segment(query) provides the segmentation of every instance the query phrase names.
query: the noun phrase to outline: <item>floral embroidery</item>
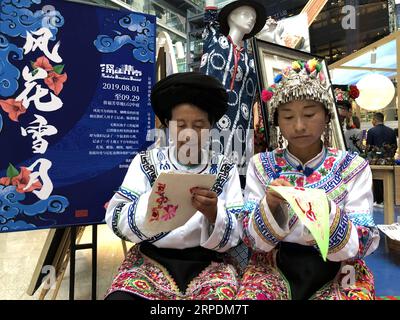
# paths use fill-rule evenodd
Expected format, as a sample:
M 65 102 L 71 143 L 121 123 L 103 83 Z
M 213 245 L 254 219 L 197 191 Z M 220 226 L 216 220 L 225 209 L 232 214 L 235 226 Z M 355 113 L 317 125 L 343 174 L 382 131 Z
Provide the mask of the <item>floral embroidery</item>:
M 135 285 L 140 289 L 148 289 L 149 286 L 148 286 L 147 282 L 146 282 L 142 280 L 138 280 L 134 282 L 134 286 Z
M 161 221 L 166 221 L 170 220 L 175 217 L 177 209 L 178 209 L 179 205 L 176 205 L 168 204 L 169 199 L 165 196 L 166 184 L 158 183 L 157 187 L 157 191 L 155 193 L 160 196 L 156 199 L 156 204 L 157 202 L 158 206 L 152 208 L 152 214 L 149 221 L 151 222 L 156 221 L 163 220 Z
M 273 175 L 273 178 L 276 179 L 280 178 L 280 175 L 282 171 L 282 168 L 280 166 L 276 165 L 275 166 L 275 171 Z
M 291 179 L 286 176 L 280 176 L 280 180 L 281 179 L 290 183 L 290 180 L 288 179 Z
M 269 300 L 269 299 L 266 294 L 262 293 L 258 293 L 256 296 L 256 300 Z
M 329 173 L 326 169 L 322 168 L 318 171 L 322 176 L 327 176 Z
M 304 177 L 299 177 L 296 181 L 296 186 L 304 187 L 302 186 L 304 186 Z
M 152 208 L 152 214 L 150 220 L 150 222 L 154 221 L 158 221 L 160 216 L 159 211 L 159 209 L 157 208 Z
M 290 289 L 290 285 L 276 267 L 275 253 L 275 249 L 268 253 L 253 253 L 251 260 L 242 278 L 241 286 L 236 296 L 236 300 L 291 300 Z M 355 284 L 344 288 L 341 284 L 343 279 L 346 275 L 345 273 L 341 274 L 339 278 L 329 282 L 312 296 L 309 300 L 371 300 L 375 299 L 374 281 L 373 275 L 366 265 L 364 261 L 358 259 L 347 263 L 354 267 L 355 271 Z
M 330 169 L 331 169 L 336 159 L 334 157 L 330 157 L 325 160 L 323 166 L 324 164 L 324 168 L 329 170 Z
M 338 154 L 338 149 L 330 148 L 328 148 L 328 156 L 332 156 L 336 157 Z
M 129 251 L 125 260 L 120 267 L 111 287 L 108 291 L 106 295 L 116 291 L 123 291 L 131 293 L 150 300 L 171 300 L 190 299 L 203 300 L 230 300 L 236 297 L 237 290 L 239 285 L 236 270 L 230 265 L 226 263 L 219 263 L 213 262 L 191 281 L 187 287 L 185 292 L 180 292 L 169 272 L 161 265 L 148 258 L 141 253 L 138 245 L 134 245 Z
M 282 167 L 286 165 L 286 163 L 287 163 L 285 159 L 281 157 L 277 157 L 276 160 L 277 164 Z
M 321 174 L 320 174 L 317 172 L 313 172 L 311 175 L 306 178 L 306 182 L 310 184 L 313 183 L 318 182 L 321 178 Z
M 233 299 L 235 295 L 235 292 L 231 289 L 233 288 L 227 287 L 217 288 L 217 293 L 218 293 L 223 296 L 220 298 L 227 299 Z M 222 279 L 224 278 L 219 278 Z
M 166 221 L 167 221 L 175 217 L 178 206 L 179 205 L 173 206 L 175 205 L 168 205 L 164 207 L 164 209 L 166 213 L 162 216 L 161 215 L 161 220 Z

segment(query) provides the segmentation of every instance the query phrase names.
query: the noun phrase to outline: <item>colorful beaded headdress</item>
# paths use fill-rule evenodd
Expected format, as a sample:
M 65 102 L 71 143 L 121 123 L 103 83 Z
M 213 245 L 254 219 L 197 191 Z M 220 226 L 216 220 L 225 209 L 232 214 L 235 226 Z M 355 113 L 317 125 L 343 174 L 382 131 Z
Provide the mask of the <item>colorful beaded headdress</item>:
M 267 89 L 262 91 L 262 100 L 268 104 L 268 114 L 270 126 L 270 140 L 273 148 L 277 147 L 277 130 L 275 120 L 275 112 L 280 105 L 297 100 L 312 100 L 322 103 L 325 107 L 331 120 L 335 116 L 334 107 L 334 102 L 324 74 L 322 71 L 322 64 L 314 58 L 308 61 L 294 61 L 291 66 L 286 67 L 274 78 L 274 84 Z
M 356 85 L 352 85 L 348 86 L 348 87 L 346 91 L 345 91 L 337 87 L 334 91 L 335 98 L 336 104 L 345 106 L 348 110 L 350 110 L 352 105 L 352 102 L 357 98 L 358 98 L 360 93 Z

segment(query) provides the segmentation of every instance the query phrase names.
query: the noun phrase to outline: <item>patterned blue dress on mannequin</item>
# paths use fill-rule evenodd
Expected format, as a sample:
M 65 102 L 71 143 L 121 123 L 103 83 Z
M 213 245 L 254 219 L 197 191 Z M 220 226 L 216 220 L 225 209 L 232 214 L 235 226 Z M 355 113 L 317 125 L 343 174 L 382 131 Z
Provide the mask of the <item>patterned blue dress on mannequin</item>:
M 218 150 L 226 156 L 231 157 L 238 167 L 242 189 L 245 187 L 245 174 L 247 170 L 247 160 L 252 157 L 254 140 L 253 135 L 250 130 L 253 129 L 252 120 L 252 109 L 256 86 L 256 74 L 253 56 L 247 51 L 246 44 L 242 49 L 235 45 L 229 37 L 222 34 L 219 29 L 219 23 L 217 19 L 217 8 L 206 8 L 205 15 L 205 28 L 203 34 L 203 55 L 201 61 L 200 72 L 213 76 L 220 80 L 225 87 L 227 91 L 229 99 L 228 104 L 228 109 L 225 115 L 215 124 L 214 129 L 218 129 L 221 135 L 219 139 L 212 139 L 212 150 Z M 248 248 L 242 243 L 229 251 L 229 256 L 234 260 L 232 263 L 236 264 L 239 270 L 243 270 L 248 261 Z
M 200 72 L 213 76 L 220 80 L 227 90 L 229 98 L 229 104 L 227 113 L 214 125 L 219 130 L 224 138 L 219 139 L 219 141 L 213 141 L 219 148 L 213 150 L 219 150 L 226 156 L 230 157 L 238 164 L 239 173 L 243 173 L 241 181 L 243 189 L 244 183 L 246 163 L 246 157 L 250 159 L 253 152 L 253 137 L 248 130 L 253 129 L 252 122 L 252 108 L 256 85 L 256 74 L 253 56 L 248 52 L 246 47 L 240 48 L 231 41 L 230 37 L 222 34 L 219 30 L 219 24 L 217 20 L 217 10 L 214 8 L 206 8 L 205 17 L 205 28 L 203 34 L 203 55 L 201 61 Z

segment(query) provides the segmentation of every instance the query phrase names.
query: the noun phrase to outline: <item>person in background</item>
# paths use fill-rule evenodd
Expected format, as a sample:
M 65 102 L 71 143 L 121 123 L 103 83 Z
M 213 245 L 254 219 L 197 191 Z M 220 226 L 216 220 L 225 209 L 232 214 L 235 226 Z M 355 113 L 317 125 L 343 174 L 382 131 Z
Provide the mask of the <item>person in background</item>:
M 352 106 L 355 101 L 359 96 L 360 92 L 356 85 L 350 85 L 345 89 L 338 88 L 334 89 L 335 103 L 337 107 L 339 122 L 342 130 L 346 124 L 347 127 L 352 117 L 353 110 L 352 112 Z
M 384 125 L 384 115 L 379 112 L 374 114 L 372 121 L 373 128 L 369 129 L 367 133 L 367 150 L 370 150 L 374 147 L 382 148 L 384 144 L 395 145 L 397 149 L 397 141 L 396 136 L 394 130 Z M 382 206 L 383 204 L 383 181 L 379 180 L 373 180 L 373 185 L 374 201 L 377 205 Z
M 373 128 L 369 129 L 367 136 L 367 145 L 370 147 L 376 146 L 377 147 L 381 147 L 385 144 L 396 145 L 397 148 L 397 141 L 395 131 L 384 124 L 384 115 L 379 112 L 374 114 L 372 121 Z
M 363 131 L 360 128 L 360 119 L 356 116 L 352 116 L 351 119 L 352 121 L 346 125 L 346 130 L 344 134 L 347 148 L 348 148 L 348 151 L 360 153 L 362 152 L 361 144 L 362 144 Z

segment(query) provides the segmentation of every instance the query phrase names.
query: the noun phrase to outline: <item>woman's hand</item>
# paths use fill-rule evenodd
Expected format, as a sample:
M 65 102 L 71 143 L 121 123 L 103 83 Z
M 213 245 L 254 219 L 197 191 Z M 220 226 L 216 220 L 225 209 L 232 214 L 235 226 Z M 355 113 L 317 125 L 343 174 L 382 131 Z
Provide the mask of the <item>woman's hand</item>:
M 192 205 L 199 211 L 208 219 L 210 223 L 215 223 L 216 218 L 217 214 L 217 208 L 218 198 L 216 193 L 207 189 L 203 188 L 194 188 L 191 190 L 192 196 Z
M 275 213 L 280 204 L 287 201 L 283 198 L 277 193 L 269 189 L 266 192 L 266 199 L 268 206 L 273 214 L 274 213 Z M 278 180 L 274 180 L 269 184 L 272 186 L 285 186 L 292 187 L 292 185 L 287 181 L 283 179 L 276 179 Z

